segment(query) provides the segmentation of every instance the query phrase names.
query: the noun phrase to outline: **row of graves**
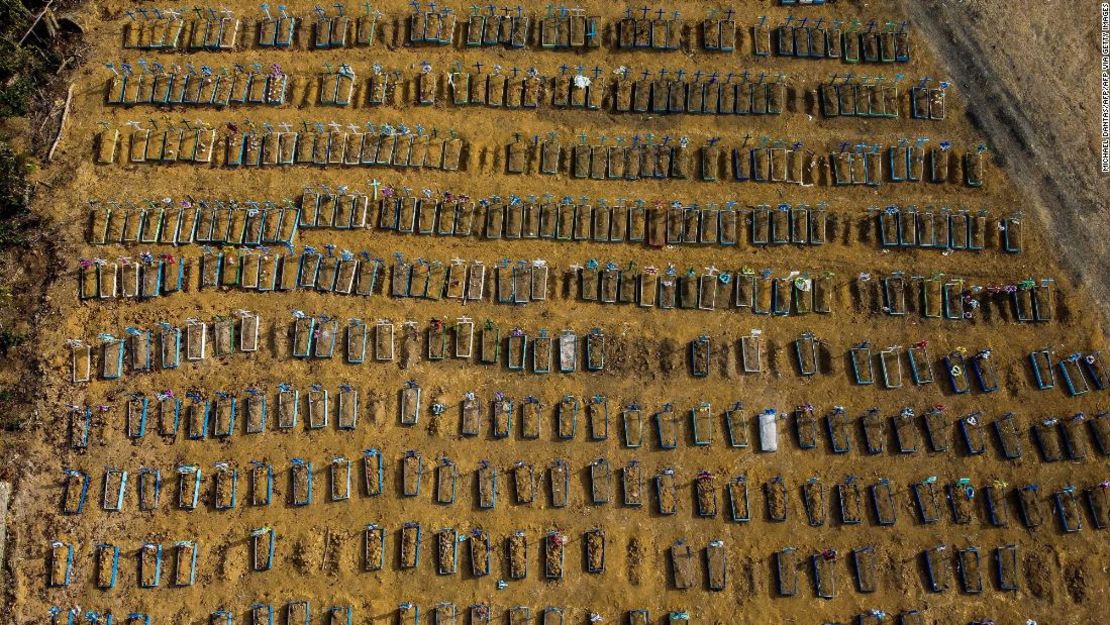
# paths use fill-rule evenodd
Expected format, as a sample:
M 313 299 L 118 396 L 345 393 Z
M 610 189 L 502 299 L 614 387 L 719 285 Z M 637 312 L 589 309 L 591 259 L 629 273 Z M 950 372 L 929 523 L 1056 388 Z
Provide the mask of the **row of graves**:
M 479 580 L 495 574 L 491 561 L 503 552 L 504 586 L 530 579 L 530 565 L 538 558 L 543 580 L 563 580 L 569 572 L 565 554 L 580 542 L 585 573 L 599 575 L 606 572 L 608 539 L 602 528 L 590 528 L 574 539 L 567 530 L 550 529 L 537 539 L 521 529 L 496 543 L 485 529 L 441 528 L 424 537 L 422 523 L 408 520 L 397 532 L 372 523 L 363 530 L 361 572 L 372 573 L 388 569 L 419 571 L 426 568 L 446 576 L 467 573 Z M 836 549 L 826 548 L 806 557 L 791 546 L 771 552 L 774 574 L 774 594 L 781 597 L 799 596 L 802 575 L 811 575 L 815 597 L 833 600 L 846 584 L 849 591 L 867 594 L 878 591 L 880 555 L 872 545 L 853 548 L 842 557 Z M 926 572 L 925 587 L 937 594 L 955 587 L 965 594 L 980 594 L 990 589 L 992 577 L 999 591 L 1018 591 L 1021 578 L 1017 544 L 984 549 L 974 545 L 962 547 L 940 544 L 918 552 Z M 669 585 L 676 590 L 724 591 L 730 585 L 728 550 L 725 541 L 716 538 L 699 547 L 678 538 L 666 551 L 671 570 Z M 186 540 L 171 543 L 145 542 L 136 550 L 136 580 L 138 588 L 187 587 L 196 583 L 198 542 Z M 120 583 L 120 546 L 100 543 L 92 553 L 95 586 L 108 591 Z M 74 544 L 59 540 L 50 543 L 50 587 L 64 588 L 74 581 Z M 276 558 L 276 528 L 264 527 L 250 531 L 252 572 L 272 571 Z M 509 623 L 533 624 L 526 607 L 512 607 L 509 612 L 526 612 L 510 618 Z M 270 604 L 255 604 L 252 611 L 262 611 L 261 624 L 274 623 L 264 615 L 273 613 Z M 434 556 L 423 557 L 422 548 L 427 541 L 433 544 Z M 401 616 L 417 608 L 407 602 L 400 607 Z M 454 609 L 453 604 L 440 604 L 435 611 Z M 396 541 L 399 546 L 390 550 L 385 541 Z M 841 576 L 850 578 L 849 584 L 836 583 Z M 168 579 L 162 580 L 163 565 Z M 555 622 L 545 615 L 544 623 Z M 417 623 L 411 618 L 400 623 Z
M 346 187 L 307 186 L 298 200 L 249 200 L 202 198 L 89 201 L 86 240 L 91 245 L 193 245 L 291 248 L 297 243 L 297 234 L 312 230 L 335 231 L 375 228 L 403 235 L 474 237 L 486 240 L 540 239 L 565 242 L 636 243 L 652 247 L 698 245 L 729 247 L 746 244 L 758 247 L 784 245 L 818 246 L 839 241 L 845 235 L 866 243 L 871 235 L 861 235 L 850 217 L 829 210 L 825 203 L 741 206 L 731 199 L 703 204 L 622 198 L 616 200 L 528 195 L 495 196 L 476 200 L 462 194 L 392 189 L 373 181 L 373 195 L 384 195 L 374 202 L 369 194 Z M 944 252 L 995 249 L 1021 254 L 1023 215 L 1018 211 L 993 220 L 989 210 L 909 205 L 868 208 L 882 249 L 934 249 Z
M 259 315 L 240 310 L 236 315 L 220 317 L 210 322 L 190 317 L 181 326 L 161 321 L 155 329 L 129 327 L 118 337 L 106 332 L 98 334 L 95 341 L 69 340 L 73 384 L 87 383 L 96 375 L 103 380 L 112 380 L 156 370 L 175 370 L 188 363 L 198 364 L 239 353 L 251 355 L 260 350 Z M 580 334 L 569 328 L 553 333 L 545 328 L 532 332 L 514 326 L 504 338 L 498 325 L 488 319 L 479 325 L 467 317 L 461 317 L 449 326 L 441 320 L 433 320 L 424 335 L 427 341 L 423 356 L 431 362 L 450 358 L 492 365 L 505 365 L 509 370 L 524 371 L 530 364 L 532 373 L 573 373 L 577 371 L 600 372 L 606 368 L 607 336 L 601 328 L 593 328 Z M 370 324 L 356 318 L 341 324 L 339 319 L 326 315 L 310 316 L 295 310 L 289 331 L 289 355 L 296 359 L 330 359 L 338 355 L 347 365 L 367 362 L 393 362 L 400 357 L 407 361 L 422 355 L 412 347 L 419 343 L 416 323 L 411 321 L 400 324 L 401 336 L 397 336 L 398 325 L 385 318 Z
M 425 605 L 424 619 L 431 619 L 438 625 L 454 625 L 466 618 L 477 625 L 487 625 L 493 620 L 500 620 L 511 625 L 528 625 L 535 622 L 544 625 L 563 625 L 568 617 L 595 622 L 605 617 L 590 608 L 579 606 L 546 606 L 534 609 L 526 605 L 497 606 L 486 603 L 477 603 L 461 609 L 451 600 Z M 209 620 L 216 625 L 231 625 L 237 615 L 259 625 L 273 625 L 278 622 L 311 623 L 315 618 L 326 625 L 349 625 L 355 621 L 356 606 L 342 601 L 326 600 L 322 607 L 309 600 L 297 598 L 281 602 L 258 601 L 238 609 L 220 608 L 210 613 Z M 151 616 L 147 612 L 131 611 L 117 619 L 111 611 L 83 610 L 77 606 L 66 609 L 55 607 L 50 611 L 52 625 L 60 625 L 83 615 L 96 619 L 119 620 L 127 625 L 149 625 Z M 619 617 L 632 625 L 650 625 L 657 622 L 666 625 L 687 625 L 691 619 L 689 611 L 681 609 L 665 609 L 661 618 L 644 607 L 623 611 Z M 419 624 L 420 607 L 412 602 L 403 602 L 387 614 L 403 625 Z M 888 612 L 873 607 L 853 617 L 862 625 L 880 625 L 889 618 Z M 926 611 L 909 609 L 897 613 L 899 625 L 925 625 Z M 970 625 L 993 625 L 993 620 L 975 620 Z
M 560 66 L 555 76 L 542 76 L 536 68 L 503 70 L 498 64 L 485 73 L 481 61 L 474 64 L 475 71 L 467 72 L 457 60 L 446 74 L 435 73 L 427 61 L 412 77 L 374 63 L 368 76 L 360 80 L 352 64 L 325 65 L 322 72 L 304 77 L 287 74 L 277 62 L 265 70 L 260 62 L 248 66 L 169 66 L 139 59 L 140 72 L 128 63 L 106 65 L 112 74 L 106 85 L 106 101 L 108 105 L 179 107 L 184 106 L 220 108 L 245 105 L 280 106 L 289 103 L 345 107 L 395 105 L 411 94 L 411 103 L 429 106 L 441 101 L 455 106 L 482 105 L 494 108 L 527 109 L 541 106 L 634 113 L 740 115 L 778 115 L 791 106 L 785 73 L 770 78 L 765 72 L 756 76 L 747 71 L 722 76 L 717 72 L 676 70 L 668 76 L 668 70 L 662 69 L 656 74 L 644 69 L 637 80 L 626 66 L 615 71 L 616 78 L 602 80 L 602 67 L 593 68 Z M 893 85 L 882 88 L 893 92 L 884 102 L 892 108 L 890 116 L 897 116 L 898 89 Z M 861 105 L 859 115 L 869 115 L 866 88 L 859 94 Z M 846 95 L 842 115 L 856 115 L 848 109 L 851 98 Z
M 854 280 L 837 279 L 835 272 L 741 268 L 737 270 L 708 267 L 681 271 L 673 264 L 639 266 L 634 262 L 623 264 L 592 259 L 560 269 L 553 278 L 546 259 L 505 259 L 489 264 L 483 260 L 407 258 L 397 252 L 390 263 L 366 250 L 357 254 L 329 244 L 322 250 L 306 245 L 301 252 L 260 248 L 203 248 L 198 256 L 142 253 L 135 257 L 81 259 L 77 265 L 77 293 L 82 300 L 147 299 L 200 290 L 234 289 L 256 292 L 310 291 L 369 297 L 412 298 L 519 305 L 559 299 L 574 299 L 605 304 L 629 304 L 658 309 L 740 310 L 759 315 L 786 316 L 833 312 L 837 291 L 850 286 L 848 301 L 856 310 L 871 310 L 896 318 L 914 312 L 924 319 L 972 320 L 988 306 L 1003 313 L 1005 321 L 1046 322 L 1055 320 L 1055 287 L 1052 278 L 1023 279 L 1008 285 L 978 285 L 956 275 L 912 275 L 897 270 L 874 281 L 866 271 Z
M 504 366 L 513 371 L 573 373 L 581 368 L 593 372 L 606 369 L 606 333 L 599 327 L 582 334 L 568 328 L 558 332 L 513 327 L 505 334 L 492 319 L 476 324 L 470 317 L 460 317 L 452 323 L 435 317 L 422 332 L 415 321 L 402 322 L 399 350 L 396 323 L 384 318 L 370 324 L 354 317 L 345 323 L 330 315 L 311 316 L 295 310 L 288 332 L 288 355 L 300 359 L 341 359 L 349 365 L 368 361 L 393 362 L 399 357 L 406 363 L 419 358 L 434 362 L 450 358 Z M 176 370 L 183 362 L 201 363 L 210 357 L 221 359 L 236 353 L 251 354 L 260 350 L 260 317 L 255 313 L 242 310 L 209 323 L 192 317 L 180 326 L 161 321 L 155 329 L 127 327 L 122 337 L 102 332 L 94 342 L 71 340 L 73 383 L 87 383 L 95 374 L 108 381 L 157 369 Z M 938 360 L 930 355 L 928 341 L 920 341 L 907 348 L 895 345 L 880 349 L 865 341 L 854 344 L 844 353 L 850 376 L 857 385 L 896 389 L 902 388 L 906 368 L 914 385 L 931 385 L 938 379 L 945 380 L 951 394 L 996 393 L 1001 385 L 993 350 L 985 347 L 972 354 L 962 346 L 945 354 Z M 1051 347 L 1031 351 L 1023 360 L 1038 391 L 1060 388 L 1073 397 L 1110 388 L 1110 381 L 1100 352 L 1075 352 L 1059 358 Z M 832 345 L 806 330 L 788 345 L 793 368 L 803 377 L 829 374 Z M 713 354 L 723 347 L 706 334 L 688 342 L 689 374 L 705 378 L 715 371 Z M 761 330 L 755 330 L 738 341 L 739 363 L 744 373 L 764 373 L 768 364 Z M 722 342 L 726 352 L 735 348 L 727 338 Z M 796 295 L 793 301 L 797 307 L 802 300 Z M 100 363 L 94 367 L 94 354 Z M 276 350 L 284 355 L 286 347 Z
M 295 99 L 311 105 L 331 106 L 392 105 L 410 91 L 412 104 L 431 105 L 442 102 L 455 106 L 482 105 L 494 108 L 526 109 L 544 106 L 625 113 L 737 115 L 776 115 L 805 107 L 803 87 L 787 87 L 787 75 L 762 73 L 673 70 L 643 71 L 637 74 L 625 66 L 613 71 L 614 79 L 602 79 L 603 68 L 561 65 L 554 76 L 543 76 L 536 68 L 503 70 L 498 64 L 484 74 L 482 62 L 474 63 L 475 71 L 465 71 L 459 60 L 441 77 L 426 61 L 419 72 L 410 77 L 374 64 L 368 77 L 360 80 L 351 64 L 325 65 L 321 73 L 303 77 L 288 75 L 277 62 L 265 70 L 260 62 L 247 66 L 169 66 L 139 59 L 140 71 L 128 63 L 106 65 L 113 75 L 107 81 L 106 104 L 113 105 L 221 107 L 250 105 L 281 106 L 294 99 L 290 94 L 295 83 L 302 94 Z M 827 118 L 846 116 L 898 119 L 907 111 L 910 118 L 939 121 L 947 117 L 946 94 L 950 84 L 942 81 L 934 88 L 927 77 L 902 94 L 899 77 L 834 75 L 831 81 L 821 83 L 816 89 L 818 110 Z
M 446 434 L 482 442 L 496 440 L 561 442 L 579 439 L 585 431 L 585 440 L 649 452 L 721 445 L 738 451 L 752 447 L 760 453 L 774 453 L 787 444 L 801 451 L 827 450 L 833 454 L 898 455 L 959 453 L 969 458 L 990 458 L 992 446 L 1000 459 L 1012 462 L 1023 460 L 1026 447 L 1033 446 L 1041 463 L 1078 462 L 1110 455 L 1110 415 L 1077 413 L 1065 418 L 1033 418 L 1023 425 L 1013 412 L 1005 412 L 988 423 L 983 411 L 974 411 L 954 418 L 943 404 L 919 412 L 908 406 L 894 411 L 872 407 L 853 418 L 843 406 L 832 406 L 820 417 L 813 404 L 802 404 L 791 410 L 750 410 L 740 401 L 717 403 L 703 400 L 681 410 L 669 401 L 652 410 L 638 401 L 617 401 L 600 393 L 583 397 L 569 392 L 554 399 L 528 395 L 518 400 L 500 390 L 486 397 L 468 390 L 456 402 L 440 396 L 429 400 L 421 384 L 410 379 L 390 398 L 375 392 L 365 402 L 359 389 L 345 382 L 334 392 L 317 383 L 303 389 L 284 381 L 271 392 L 254 385 L 241 392 L 191 390 L 182 395 L 166 390 L 151 394 L 139 390 L 124 395 L 123 405 L 114 412 L 112 406 L 73 406 L 68 411 L 70 448 L 85 449 L 92 437 L 120 431 L 132 442 L 220 441 L 242 435 L 321 430 L 355 431 L 366 412 L 374 423 L 387 411 L 397 415 L 393 423 L 405 429 L 425 424 L 427 419 L 457 422 Z M 1104 504 L 1091 509 L 1096 518 L 1106 513 Z M 122 418 L 122 428 L 110 422 Z M 426 466 L 417 453 L 419 467 Z
M 425 168 L 452 171 L 466 170 L 473 154 L 492 150 L 507 174 L 567 175 L 575 179 L 634 181 L 648 179 L 785 183 L 806 186 L 866 186 L 923 181 L 979 188 L 985 183 L 985 147 L 980 145 L 961 154 L 953 152 L 950 143 L 925 150 L 923 141 L 903 140 L 893 146 L 843 143 L 824 158 L 797 141 L 763 138 L 751 145 L 750 136 L 733 147 L 722 143 L 719 137 L 708 138 L 698 147 L 687 137 L 624 136 L 592 142 L 583 133 L 576 143 L 565 144 L 557 134 L 527 140 L 519 136 L 505 147 L 473 146 L 453 132 L 398 125 L 315 123 L 298 130 L 287 124 L 275 128 L 272 124 L 240 126 L 229 121 L 222 130 L 202 123 L 145 127 L 137 121 L 124 128 L 104 128 L 95 136 L 94 159 L 99 164 L 186 164 L 232 168 L 289 166 Z
M 230 168 L 302 165 L 352 167 L 424 168 L 453 171 L 466 168 L 470 145 L 452 129 L 442 132 L 417 126 L 411 129 L 403 124 L 361 125 L 345 127 L 337 123 L 305 123 L 301 130 L 286 124 L 281 126 L 226 123 L 221 130 L 202 124 L 183 124 L 163 128 L 156 125 L 145 127 L 139 122 L 133 122 L 123 129 L 106 127 L 95 136 L 95 161 L 99 164 L 163 164 L 219 165 Z
M 575 179 L 634 181 L 642 179 L 678 179 L 682 180 L 785 183 L 803 186 L 879 186 L 892 183 L 923 182 L 981 188 L 985 181 L 985 146 L 980 145 L 961 154 L 953 152 L 949 143 L 925 150 L 925 140 L 902 140 L 892 145 L 843 142 L 825 157 L 798 141 L 765 137 L 753 142 L 749 136 L 730 146 L 717 137 L 706 138 L 701 145 L 691 145 L 690 137 L 652 136 L 616 137 L 611 143 L 606 136 L 592 141 L 583 133 L 576 144 L 566 145 L 556 134 L 527 140 L 519 136 L 506 147 L 504 171 L 509 174 L 567 175 Z
M 542 15 L 526 14 L 524 7 L 472 7 L 462 20 L 451 7 L 416 2 L 410 15 L 389 17 L 365 4 L 360 15 L 348 14 L 343 4 L 337 4 L 333 13 L 319 6 L 310 16 L 297 16 L 281 5 L 276 12 L 264 4 L 259 15 L 241 18 L 225 7 L 196 7 L 191 11 L 145 8 L 125 12 L 129 20 L 123 28 L 122 45 L 125 49 L 178 52 L 242 50 L 250 47 L 285 49 L 331 49 L 390 45 L 575 50 L 607 47 L 624 50 L 735 52 L 748 37 L 752 55 L 841 60 L 845 63 L 909 63 L 912 52 L 906 23 L 872 21 L 868 22 L 787 17 L 776 24 L 764 16 L 747 28 L 733 20 L 734 10 L 709 9 L 703 21 L 683 21 L 681 11 L 647 7 L 626 9 L 621 17 L 607 24 L 606 19 L 576 7 L 548 7 Z

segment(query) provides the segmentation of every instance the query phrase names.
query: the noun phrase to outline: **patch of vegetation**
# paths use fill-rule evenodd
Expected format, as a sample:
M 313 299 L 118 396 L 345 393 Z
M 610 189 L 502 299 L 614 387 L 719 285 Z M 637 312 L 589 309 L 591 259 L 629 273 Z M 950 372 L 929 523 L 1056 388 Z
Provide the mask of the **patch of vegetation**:
M 36 89 L 36 85 L 33 79 L 27 76 L 14 76 L 8 85 L 0 89 L 0 118 L 25 116 L 29 111 L 30 100 Z M 1 50 L 0 55 L 5 54 Z
M 0 431 L 11 432 L 17 431 L 23 429 L 27 422 L 27 418 L 20 406 L 16 405 L 20 398 L 12 391 L 8 389 L 0 389 L 0 427 Z
M 0 122 L 6 119 L 34 115 L 39 92 L 45 88 L 58 64 L 59 56 L 54 49 L 57 39 L 42 37 L 44 19 L 33 33 L 28 33 L 41 11 L 38 0 L 31 0 L 31 9 L 20 0 L 0 0 Z M 0 135 L 0 249 L 25 245 L 29 216 L 30 187 L 28 181 L 33 165 L 28 155 L 17 152 L 6 141 L 6 137 Z
M 30 11 L 18 0 L 0 0 L 0 118 L 25 116 L 29 111 L 31 98 L 38 86 L 37 77 L 44 69 L 44 51 L 40 48 L 21 47 L 17 43 L 30 23 Z
M 19 46 L 17 42 L 31 22 L 31 13 L 17 0 L 0 0 L 0 119 L 26 116 L 29 112 L 31 99 L 37 89 L 38 81 L 36 77 L 45 69 L 41 49 Z M 8 144 L 0 140 L 0 249 L 25 244 L 24 229 L 29 197 L 27 177 L 30 166 L 28 158 L 13 151 Z
M 6 354 L 11 349 L 19 346 L 25 343 L 28 337 L 24 334 L 5 329 L 0 331 L 0 354 Z
M 73 52 L 74 40 L 68 40 L 51 13 L 42 13 L 46 0 L 0 0 L 0 255 L 6 262 L 41 245 L 49 255 L 48 236 L 44 236 L 31 207 L 32 185 L 35 163 L 31 154 L 22 150 L 36 150 L 36 137 L 25 130 L 38 126 L 40 134 L 55 111 L 46 104 L 54 98 L 49 92 L 60 87 L 64 78 L 58 76 L 63 51 Z M 13 306 L 33 306 L 47 277 L 41 267 L 34 272 L 0 276 L 0 307 L 5 318 L 0 320 L 0 363 L 6 374 L 0 390 L 0 432 L 23 429 L 32 415 L 31 400 L 38 392 L 40 381 L 33 373 L 35 362 L 20 356 L 20 347 L 34 340 L 36 332 L 13 322 Z M 77 0 L 56 0 L 51 6 L 54 11 Z M 8 441 L 14 437 L 0 437 L 0 449 Z M 36 24 L 36 15 L 47 16 Z M 18 138 L 5 133 L 19 133 Z
M 24 155 L 15 153 L 7 144 L 0 141 L 0 249 L 24 245 L 26 241 L 26 222 L 28 217 L 30 189 L 27 176 L 32 166 L 28 158 Z

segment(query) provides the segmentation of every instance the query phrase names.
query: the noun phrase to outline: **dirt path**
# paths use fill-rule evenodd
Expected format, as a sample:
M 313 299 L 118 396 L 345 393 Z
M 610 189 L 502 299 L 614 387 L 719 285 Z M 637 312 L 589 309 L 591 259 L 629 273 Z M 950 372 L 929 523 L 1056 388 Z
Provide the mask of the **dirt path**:
M 1088 289 L 1103 312 L 1102 327 L 1108 329 L 1106 312 L 1110 309 L 1110 284 L 1100 278 L 1110 272 L 1110 247 L 1102 233 L 1110 224 L 1110 213 L 1106 212 L 1110 190 L 1106 176 L 1098 172 L 1095 144 L 1097 133 L 1097 2 L 1075 2 L 1081 6 L 1065 32 L 1051 32 L 1048 37 L 1039 32 L 1061 6 L 1052 4 L 1023 7 L 1023 11 L 1013 11 L 1010 3 L 994 1 L 968 3 L 899 1 L 903 11 L 923 35 L 918 39 L 927 43 L 968 102 L 967 118 L 990 140 L 995 162 L 1004 167 L 1028 198 L 1051 240 L 1060 241 L 1060 257 L 1076 285 Z M 1022 33 L 1008 41 L 1013 49 L 1004 51 L 1003 33 Z

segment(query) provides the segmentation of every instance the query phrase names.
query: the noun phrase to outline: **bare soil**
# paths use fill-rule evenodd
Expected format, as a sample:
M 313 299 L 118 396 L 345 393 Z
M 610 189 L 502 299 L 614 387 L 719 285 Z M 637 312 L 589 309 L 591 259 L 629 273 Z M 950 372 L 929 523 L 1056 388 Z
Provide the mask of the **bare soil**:
M 1042 462 L 1029 431 L 1044 418 L 1105 409 L 1104 393 L 1069 399 L 1061 389 L 1035 391 L 1027 353 L 1050 345 L 1058 355 L 1103 349 L 1110 260 L 1105 244 L 1107 188 L 1096 168 L 1095 2 L 1022 6 L 997 1 L 868 3 L 853 0 L 796 10 L 764 0 L 740 8 L 740 48 L 729 56 L 693 48 L 657 53 L 602 48 L 575 52 L 401 46 L 381 40 L 371 49 L 144 53 L 147 62 L 214 67 L 275 63 L 299 78 L 300 99 L 285 106 L 228 110 L 106 106 L 104 64 L 140 56 L 119 46 L 130 3 L 111 0 L 83 8 L 90 63 L 74 72 L 74 109 L 54 163 L 39 173 L 51 192 L 38 194 L 35 205 L 53 247 L 0 263 L 17 288 L 22 324 L 38 333 L 19 353 L 29 370 L 0 373 L 3 383 L 37 389 L 18 409 L 31 416 L 27 434 L 3 437 L 4 477 L 15 479 L 5 591 L 14 623 L 43 619 L 49 608 L 150 612 L 154 624 L 194 625 L 224 606 L 241 620 L 252 603 L 309 599 L 314 606 L 353 605 L 356 625 L 397 619 L 397 604 L 489 603 L 498 622 L 509 605 L 562 606 L 571 622 L 584 622 L 588 611 L 620 623 L 626 610 L 648 608 L 654 621 L 670 610 L 687 610 L 693 623 L 729 622 L 738 608 L 776 622 L 848 622 L 865 609 L 924 610 L 928 621 L 963 622 L 987 616 L 1001 622 L 1089 623 L 1099 620 L 1109 555 L 1083 507 L 1084 531 L 1063 535 L 1050 507 L 1049 494 L 1068 483 L 1080 491 L 1106 478 L 1105 461 L 1089 447 L 1084 461 Z M 347 186 L 371 194 L 371 177 L 395 189 L 487 196 L 544 195 L 691 203 L 828 203 L 833 227 L 824 246 L 683 245 L 665 246 L 400 235 L 375 229 L 303 231 L 296 244 L 433 260 L 546 260 L 552 270 L 548 300 L 516 307 L 484 301 L 349 297 L 305 291 L 262 294 L 235 289 L 196 290 L 145 301 L 78 301 L 78 259 L 169 253 L 196 259 L 199 246 L 89 246 L 85 237 L 85 201 L 194 196 L 270 200 L 298 197 L 305 185 Z M 582 132 L 592 141 L 646 137 L 801 142 L 823 160 L 844 142 L 950 141 L 960 152 L 988 144 L 985 186 L 903 184 L 851 188 L 686 180 L 601 181 L 505 172 L 505 146 L 553 132 L 569 147 Z M 778 116 L 639 115 L 542 107 L 534 110 L 412 105 L 411 86 L 394 106 L 327 108 L 308 103 L 303 92 L 322 65 L 349 62 L 363 78 L 375 61 L 414 79 L 425 60 L 442 77 L 455 61 L 556 75 L 561 65 L 602 68 L 602 81 L 616 69 L 787 74 L 787 109 Z M 463 171 L 307 167 L 236 170 L 214 167 L 93 164 L 94 137 L 101 127 L 200 120 L 221 128 L 253 123 L 403 123 L 459 132 L 469 140 Z M 718 474 L 717 488 L 745 473 L 757 502 L 759 486 L 777 474 L 796 486 L 812 475 L 831 485 L 852 473 L 865 485 L 890 478 L 899 514 L 895 526 L 829 524 L 810 529 L 801 514 L 777 525 L 756 514 L 747 525 L 696 517 L 694 506 L 680 505 L 675 516 L 590 501 L 589 464 L 601 456 L 616 468 L 638 458 L 647 476 L 673 466 L 682 501 L 693 501 L 693 479 L 701 470 Z M 720 436 L 704 448 L 686 445 L 686 419 L 677 419 L 679 449 L 658 450 L 654 422 L 645 420 L 644 447 L 624 449 L 621 435 L 590 442 L 584 426 L 570 442 L 557 437 L 555 408 L 566 393 L 584 400 L 601 393 L 616 407 L 638 401 L 650 416 L 672 401 L 676 416 L 707 400 L 719 425 L 725 408 L 741 400 L 749 414 L 813 403 L 819 415 L 840 404 L 850 417 L 851 452 L 829 453 L 821 426 L 815 450 L 799 450 L 780 420 L 780 450 L 771 455 L 727 446 Z M 758 316 L 718 303 L 717 310 L 664 309 L 581 301 L 564 272 L 591 259 L 627 265 L 702 269 L 834 272 L 831 314 Z M 124 405 L 132 392 L 242 393 L 255 386 L 274 400 L 283 381 L 300 390 L 352 384 L 366 400 L 357 430 L 319 429 L 295 429 L 196 441 L 153 434 L 130 440 L 124 430 Z M 496 590 L 497 576 L 439 576 L 425 557 L 415 570 L 400 570 L 400 527 L 410 519 L 426 528 L 487 529 L 500 559 L 508 536 L 520 529 L 536 545 L 555 527 L 570 537 L 599 526 L 614 546 L 603 573 L 590 578 L 575 558 L 554 584 L 535 574 Z M 242 308 L 261 314 L 261 351 L 80 385 L 70 383 L 68 338 L 95 344 L 97 334 L 229 315 Z M 500 328 L 605 330 L 606 371 L 565 374 L 534 375 L 457 359 L 427 361 L 423 330 L 431 320 L 465 316 Z M 914 58 L 906 65 L 860 65 L 751 55 L 750 26 L 763 14 L 775 25 L 788 16 L 909 22 Z M 491 510 L 478 510 L 474 489 L 461 488 L 455 505 L 437 504 L 431 488 L 414 498 L 400 497 L 401 457 L 412 448 L 429 460 L 450 454 L 468 486 L 481 458 L 503 473 L 523 457 L 539 468 L 566 459 L 570 485 L 567 506 L 517 506 L 506 496 Z M 883 315 L 878 278 L 897 271 L 926 276 L 938 271 L 984 287 L 1052 276 L 1057 282 L 1056 320 L 1041 324 L 1017 323 L 1006 296 L 982 296 L 983 308 L 968 322 L 922 319 L 917 288 L 910 289 L 906 317 Z M 993 223 L 1015 209 L 1026 212 L 1024 253 L 1002 254 L 995 231 L 981 253 L 880 248 L 872 208 L 890 204 L 987 209 Z M 958 347 L 993 349 L 1000 391 L 954 395 L 938 365 L 935 383 L 892 391 L 852 383 L 847 349 L 865 339 L 880 348 L 928 339 L 933 361 Z M 952 80 L 947 120 L 822 118 L 813 99 L 818 83 L 850 71 L 908 85 L 924 76 Z M 1037 482 L 1046 524 L 1031 532 L 1015 521 L 999 529 L 980 519 L 955 527 L 946 505 L 937 524 L 919 525 L 907 486 L 935 474 L 940 485 L 968 476 L 977 487 L 1000 478 L 1012 488 Z M 864 596 L 841 582 L 837 598 L 817 603 L 776 596 L 772 555 L 788 545 L 805 554 L 865 545 L 876 547 L 878 591 Z M 294 309 L 311 315 L 416 322 L 398 333 L 398 360 L 347 366 L 340 357 L 297 361 L 289 356 Z M 926 591 L 919 565 L 923 549 L 977 544 L 985 556 L 998 546 L 1017 543 L 1022 562 L 1018 593 L 1000 592 L 989 575 L 981 601 Z M 385 479 L 381 494 L 327 502 L 325 472 L 317 471 L 312 505 L 288 506 L 289 458 L 302 457 L 323 468 L 335 455 L 357 460 L 369 446 L 382 449 Z M 468 390 L 487 402 L 498 390 L 517 400 L 533 394 L 544 402 L 537 439 L 458 436 L 459 403 Z M 884 421 L 907 405 L 919 413 L 944 403 L 946 453 L 893 453 L 884 426 L 871 428 L 887 450 L 865 454 L 858 416 L 877 406 Z M 667 549 L 680 537 L 698 548 L 723 538 L 733 570 L 721 595 L 671 587 Z M 198 541 L 197 584 L 140 589 L 137 550 L 146 541 Z M 212 466 L 226 460 L 243 472 L 251 459 L 275 465 L 273 504 L 249 506 L 242 488 L 236 508 L 217 512 L 211 500 Z M 130 483 L 122 513 L 99 509 L 105 466 L 159 468 L 166 483 L 158 511 L 140 512 Z M 978 409 L 987 423 L 1013 410 L 1024 456 L 1003 461 L 989 429 L 985 454 L 967 456 L 953 423 Z M 386 527 L 385 568 L 367 573 L 360 564 L 361 541 L 323 538 L 356 535 L 371 521 Z M 183 462 L 204 467 L 201 505 L 192 512 L 176 509 L 175 467 Z M 96 590 L 93 559 L 98 542 L 121 546 L 120 583 L 111 591 Z M 274 526 L 278 537 L 273 571 L 249 571 L 249 530 Z M 79 516 L 60 513 L 65 467 L 90 473 L 89 501 Z M 67 588 L 48 588 L 50 540 L 74 544 L 73 580 Z M 87 450 L 69 446 L 68 405 L 111 407 L 95 415 Z M 400 391 L 409 379 L 426 389 L 419 428 L 398 424 Z M 741 374 L 738 342 L 755 328 L 763 331 L 764 374 Z M 818 337 L 818 374 L 798 375 L 794 340 L 806 330 Z M 707 378 L 693 378 L 687 358 L 691 341 L 704 333 L 714 345 Z M 376 6 L 390 18 L 383 34 L 393 43 L 407 4 L 390 0 Z M 512 569 L 538 569 L 553 549 L 514 553 Z M 625 8 L 590 0 L 583 6 L 612 26 Z M 678 1 L 691 39 L 707 7 Z M 229 2 L 239 16 L 256 17 L 255 4 Z M 796 488 L 773 507 L 800 509 Z M 429 416 L 432 397 L 449 407 L 437 420 Z M 813 597 L 807 570 L 798 595 Z M 843 557 L 831 566 L 846 580 Z M 309 17 L 309 4 L 289 8 Z

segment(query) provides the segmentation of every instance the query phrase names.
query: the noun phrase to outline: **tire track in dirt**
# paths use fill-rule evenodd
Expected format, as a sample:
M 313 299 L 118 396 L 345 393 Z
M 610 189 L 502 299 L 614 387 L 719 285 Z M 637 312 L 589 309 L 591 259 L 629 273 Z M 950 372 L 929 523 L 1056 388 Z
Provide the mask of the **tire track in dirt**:
M 1057 135 L 1076 132 L 1062 111 L 1027 110 L 1018 104 L 1019 99 L 1003 78 L 1013 71 L 1004 65 L 1027 63 L 1026 72 L 1040 74 L 1053 72 L 1049 55 L 1024 54 L 1006 58 L 1000 53 L 986 53 L 980 41 L 1005 29 L 1004 23 L 981 24 L 969 14 L 967 5 L 957 2 L 922 2 L 918 0 L 899 0 L 900 8 L 920 32 L 918 42 L 927 41 L 934 56 L 949 70 L 954 83 L 971 87 L 962 90 L 962 95 L 968 99 L 968 120 L 989 138 L 995 162 L 1006 170 L 1015 186 L 1025 194 L 1035 208 L 1038 221 L 1057 245 L 1064 267 L 1071 272 L 1073 281 L 1088 291 L 1104 313 L 1110 310 L 1110 285 L 1099 277 L 1110 274 L 1110 246 L 1100 232 L 1110 228 L 1110 216 L 1102 208 L 1102 200 L 1096 190 L 1106 181 L 1085 174 L 1054 139 Z M 1110 328 L 1106 315 L 1100 318 L 1104 333 Z

